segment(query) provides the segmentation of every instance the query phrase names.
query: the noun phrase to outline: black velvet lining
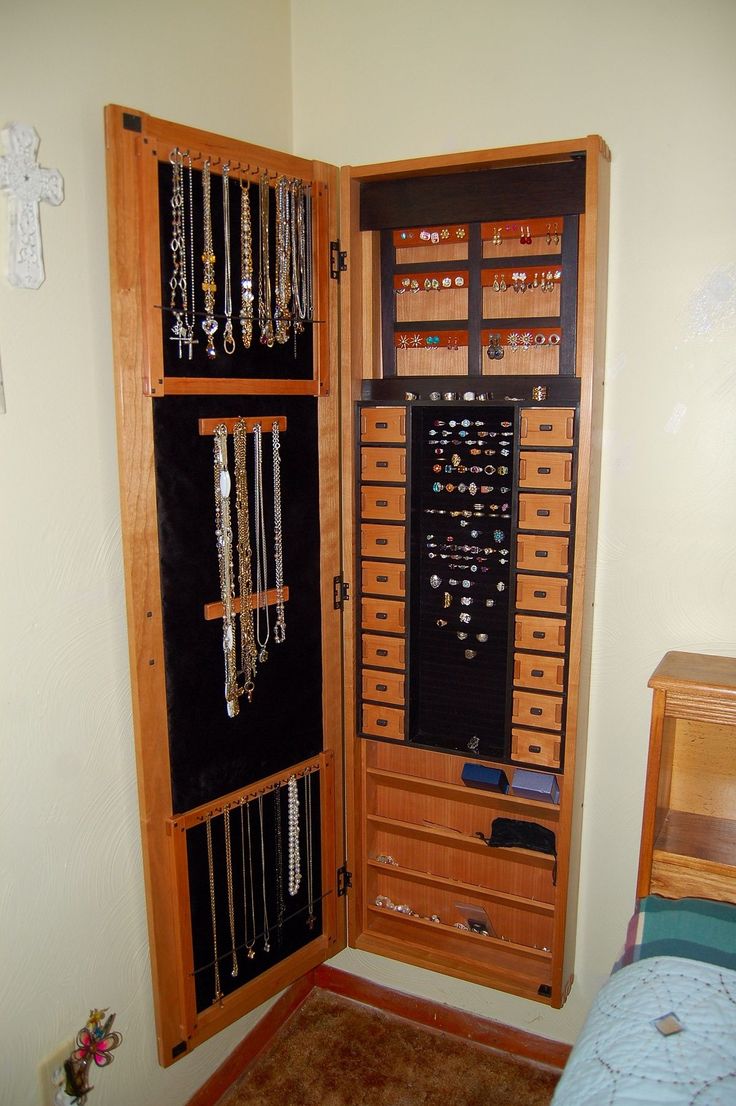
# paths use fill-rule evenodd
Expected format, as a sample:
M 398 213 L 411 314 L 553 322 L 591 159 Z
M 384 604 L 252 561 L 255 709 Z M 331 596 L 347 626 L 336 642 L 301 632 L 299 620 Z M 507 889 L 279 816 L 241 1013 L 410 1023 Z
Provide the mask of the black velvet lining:
M 219 324 L 214 340 L 217 355 L 211 361 L 206 354 L 207 339 L 201 325 L 204 315 L 202 283 L 203 222 L 202 173 L 195 167 L 192 172 L 196 318 L 195 335 L 197 341 L 190 361 L 186 347 L 179 358 L 179 343 L 170 336 L 175 319 L 170 309 L 170 281 L 173 269 L 171 248 L 172 228 L 172 168 L 168 162 L 159 162 L 159 229 L 162 285 L 160 302 L 163 312 L 163 362 L 165 374 L 169 376 L 262 377 L 308 380 L 313 376 L 312 324 L 306 324 L 304 332 L 284 345 L 263 346 L 259 339 L 257 300 L 260 248 L 259 217 L 259 189 L 257 184 L 249 184 L 252 231 L 254 309 L 253 338 L 249 349 L 243 347 L 238 319 L 241 304 L 240 181 L 231 177 L 229 184 L 230 214 L 230 244 L 233 329 L 236 347 L 232 355 L 226 354 L 223 347 L 225 257 L 222 176 L 213 169 L 211 175 L 211 196 L 213 251 L 215 255 L 215 278 L 217 286 L 215 316 Z M 272 288 L 274 280 L 275 208 L 274 192 L 271 188 L 269 231 Z M 188 167 L 184 171 L 185 207 L 184 215 L 189 223 Z
M 316 399 L 299 397 L 167 397 L 154 401 L 154 435 L 170 761 L 174 813 L 180 813 L 287 768 L 322 750 L 322 691 L 317 428 Z M 199 417 L 286 415 L 288 429 L 281 434 L 284 554 L 284 576 L 291 595 L 286 605 L 286 643 L 270 643 L 268 663 L 259 665 L 252 704 L 241 698 L 240 714 L 233 720 L 226 714 L 221 620 L 204 621 L 203 604 L 220 600 L 216 545 L 212 436 L 199 436 Z M 269 553 L 268 586 L 274 587 L 273 547 L 272 436 L 263 434 L 265 510 Z M 252 438 L 249 434 L 248 471 L 251 490 L 253 477 Z M 275 608 L 270 607 L 271 623 L 275 622 Z
M 409 739 L 420 744 L 496 758 L 505 756 L 509 686 L 509 605 L 514 503 L 514 408 L 466 405 L 436 408 L 416 406 L 412 409 L 411 528 L 411 583 L 409 637 Z M 470 467 L 506 468 L 507 473 L 471 473 Z M 483 517 L 451 515 L 459 511 L 476 512 Z M 458 472 L 452 458 L 457 457 L 466 472 Z
M 321 884 L 320 793 L 320 773 L 311 774 L 312 845 L 311 860 L 314 923 L 309 926 L 308 861 L 306 826 L 306 778 L 299 778 L 297 785 L 300 813 L 298 842 L 302 879 L 296 895 L 288 894 L 288 816 L 287 787 L 279 788 L 280 804 L 275 790 L 262 797 L 264 865 L 261 858 L 261 823 L 258 799 L 230 812 L 233 915 L 235 940 L 234 947 L 230 927 L 224 816 L 215 817 L 211 822 L 217 946 L 221 992 L 224 996 L 242 987 L 319 936 L 322 931 Z M 214 946 L 206 827 L 203 823 L 187 831 L 187 840 L 196 1005 L 198 1012 L 214 1004 L 216 991 Z M 281 864 L 279 870 L 276 830 L 279 812 L 281 831 Z M 233 977 L 233 946 L 237 959 L 237 975 Z M 247 944 L 252 944 L 254 956 L 249 958 Z M 250 847 L 248 839 L 248 817 L 250 821 Z M 279 897 L 279 872 L 282 890 Z

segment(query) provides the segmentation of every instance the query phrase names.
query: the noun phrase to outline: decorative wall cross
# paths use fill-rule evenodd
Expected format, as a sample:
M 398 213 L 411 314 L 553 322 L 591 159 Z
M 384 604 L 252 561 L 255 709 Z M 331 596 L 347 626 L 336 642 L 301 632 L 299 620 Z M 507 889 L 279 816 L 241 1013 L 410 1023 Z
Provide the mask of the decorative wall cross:
M 36 158 L 40 140 L 35 128 L 19 123 L 11 123 L 1 131 L 7 153 L 0 157 L 0 189 L 9 193 L 9 229 L 8 280 L 14 286 L 29 289 L 39 288 L 45 278 L 41 238 L 39 204 L 44 201 L 56 206 L 64 199 L 62 176 L 58 170 L 39 167 Z

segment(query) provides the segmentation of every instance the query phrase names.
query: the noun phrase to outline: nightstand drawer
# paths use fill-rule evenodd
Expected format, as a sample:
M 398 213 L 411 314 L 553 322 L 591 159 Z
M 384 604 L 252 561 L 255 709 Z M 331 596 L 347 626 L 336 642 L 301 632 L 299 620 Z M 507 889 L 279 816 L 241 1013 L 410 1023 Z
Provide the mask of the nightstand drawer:
M 392 673 L 381 673 L 373 671 L 364 670 L 362 674 L 362 699 L 403 706 L 405 701 L 404 684 L 404 674 Z
M 547 729 L 560 730 L 562 723 L 563 698 L 556 696 L 548 696 L 525 691 L 514 690 L 512 700 L 512 723 L 539 727 Z
M 364 561 L 361 567 L 361 584 L 363 593 L 392 596 L 405 596 L 405 564 Z
M 514 644 L 516 648 L 530 648 L 557 653 L 561 653 L 565 651 L 567 626 L 564 621 L 554 618 L 543 618 L 532 615 L 517 614 L 515 618 L 515 631 Z
M 547 489 L 566 489 L 571 487 L 572 479 L 572 464 L 573 458 L 571 453 L 522 452 L 520 456 L 519 479 L 519 486 L 524 487 Z
M 522 446 L 569 446 L 573 445 L 574 421 L 574 409 L 563 408 L 559 409 L 531 408 L 533 409 L 522 409 L 520 423 L 520 439 Z
M 405 628 L 405 604 L 396 600 L 363 598 L 361 601 L 362 627 L 367 630 L 373 630 L 403 633 Z
M 361 526 L 361 552 L 363 556 L 388 558 L 403 559 L 405 554 L 405 530 L 403 526 L 365 524 Z
M 517 559 L 516 564 L 517 570 L 525 570 L 566 573 L 568 569 L 569 540 L 565 537 L 519 534 L 517 540 Z
M 567 495 L 550 495 L 525 493 L 519 496 L 519 528 L 527 530 L 569 531 L 571 523 L 571 497 Z
M 362 705 L 362 733 L 398 740 L 404 740 L 404 711 L 399 709 L 386 706 L 379 706 L 367 703 Z
M 364 518 L 401 521 L 405 520 L 405 511 L 406 493 L 404 488 L 363 486 L 360 493 L 361 515 Z
M 372 634 L 363 634 L 362 639 L 362 658 L 363 664 L 382 668 L 397 669 L 405 669 L 405 642 L 403 638 L 384 637 Z
M 361 480 L 366 481 L 385 481 L 399 483 L 404 483 L 406 478 L 406 449 L 391 448 L 366 447 L 361 449 Z
M 514 684 L 521 687 L 562 693 L 564 689 L 564 663 L 562 659 L 548 656 L 525 654 L 515 654 L 514 661 Z
M 382 408 L 364 408 L 361 412 L 360 420 L 362 440 L 366 442 L 406 442 L 406 413 L 404 408 Z
M 561 741 L 559 735 L 548 734 L 520 729 L 512 729 L 512 748 L 511 755 L 513 760 L 540 765 L 551 768 L 560 768 Z
M 566 612 L 567 608 L 568 582 L 563 579 L 554 577 L 517 575 L 516 607 L 523 610 L 537 610 L 560 614 Z

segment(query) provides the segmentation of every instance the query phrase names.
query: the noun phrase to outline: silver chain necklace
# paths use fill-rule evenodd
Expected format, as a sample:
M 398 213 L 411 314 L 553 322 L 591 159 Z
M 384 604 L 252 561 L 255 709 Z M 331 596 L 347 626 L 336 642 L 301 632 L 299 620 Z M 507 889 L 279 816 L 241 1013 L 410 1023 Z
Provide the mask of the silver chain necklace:
M 263 797 L 260 793 L 258 797 L 259 814 L 260 836 L 260 845 L 262 876 L 263 927 L 264 949 L 265 953 L 270 951 L 270 929 L 267 910 L 266 876 L 265 861 L 265 847 L 264 828 L 263 805 Z
M 298 783 L 296 776 L 292 774 L 288 779 L 287 787 L 288 803 L 288 894 L 293 897 L 298 893 L 301 883 L 301 870 L 299 837 L 300 833 Z
M 272 428 L 274 507 L 274 549 L 276 600 L 276 621 L 273 632 L 274 641 L 279 644 L 285 641 L 286 633 L 284 592 L 283 541 L 282 516 L 282 495 L 280 445 L 280 434 L 278 422 L 274 420 Z
M 268 658 L 267 646 L 270 638 L 270 620 L 267 591 L 267 551 L 265 522 L 263 501 L 262 427 L 258 422 L 253 429 L 254 445 L 254 521 L 256 552 L 256 640 L 259 647 L 258 661 L 264 664 Z M 261 608 L 263 608 L 265 632 L 262 640 L 261 629 Z
M 223 164 L 222 179 L 223 223 L 224 239 L 224 307 L 225 320 L 223 332 L 223 344 L 225 352 L 230 356 L 235 352 L 235 342 L 233 334 L 232 307 L 231 263 L 230 252 L 230 197 L 229 176 L 230 162 Z

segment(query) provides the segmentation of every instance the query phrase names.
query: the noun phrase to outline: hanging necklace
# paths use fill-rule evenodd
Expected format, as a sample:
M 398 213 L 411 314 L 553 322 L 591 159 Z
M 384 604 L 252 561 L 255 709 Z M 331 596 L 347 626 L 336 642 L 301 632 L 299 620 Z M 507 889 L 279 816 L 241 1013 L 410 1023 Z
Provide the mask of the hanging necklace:
M 304 204 L 304 185 L 302 181 L 293 181 L 290 193 L 291 215 L 291 250 L 293 313 L 293 329 L 295 335 L 303 333 L 306 316 L 306 286 Z
M 252 600 L 252 555 L 250 535 L 250 519 L 247 474 L 247 425 L 240 417 L 234 425 L 233 434 L 235 462 L 235 476 L 238 562 L 238 586 L 240 601 L 240 660 L 243 678 L 243 689 L 251 703 L 253 693 L 258 654 L 255 641 Z
M 314 928 L 316 920 L 314 909 L 313 878 L 313 853 L 312 830 L 312 775 L 310 771 L 305 778 L 305 817 L 307 861 L 307 891 L 308 903 L 307 924 L 310 929 Z
M 265 663 L 268 658 L 267 646 L 270 638 L 270 620 L 267 591 L 267 553 L 265 523 L 263 504 L 262 465 L 262 429 L 259 422 L 253 429 L 254 445 L 254 526 L 256 542 L 256 608 L 255 633 L 259 650 L 258 659 L 260 663 Z M 261 634 L 261 607 L 264 613 L 265 633 L 262 641 Z
M 274 789 L 275 846 L 276 864 L 276 924 L 277 944 L 280 945 L 282 940 L 282 930 L 285 914 L 285 905 L 283 889 L 283 861 L 281 784 Z
M 278 179 L 276 188 L 275 247 L 275 307 L 274 311 L 275 339 L 279 344 L 284 344 L 289 340 L 291 319 L 290 303 L 291 299 L 291 242 L 290 217 L 290 198 L 291 182 L 283 176 Z
M 241 861 L 243 885 L 243 902 L 244 940 L 248 958 L 252 960 L 255 956 L 255 935 L 256 931 L 254 891 L 252 859 L 252 851 L 250 813 L 249 801 L 246 808 L 248 847 L 248 863 L 249 879 L 246 885 L 245 848 L 245 843 L 243 813 L 243 804 L 240 805 L 241 853 Z M 248 931 L 248 907 L 247 902 L 248 894 L 250 898 L 251 926 L 251 935 L 249 940 Z
M 178 357 L 182 358 L 182 342 L 185 335 L 183 316 L 187 291 L 185 263 L 185 245 L 183 235 L 182 211 L 184 202 L 183 181 L 183 160 L 178 147 L 171 152 L 170 161 L 172 168 L 171 227 L 170 247 L 172 260 L 172 274 L 169 281 L 170 291 L 170 310 L 173 314 L 173 320 L 171 340 L 178 342 Z
M 266 882 L 265 857 L 264 818 L 263 817 L 263 796 L 259 793 L 258 799 L 259 811 L 260 841 L 262 884 L 263 924 L 264 952 L 270 952 L 270 930 L 267 909 Z
M 212 927 L 214 971 L 215 983 L 215 994 L 213 1002 L 221 1002 L 223 997 L 220 978 L 217 933 L 213 853 L 211 822 L 211 815 L 206 818 L 206 833 L 208 864 L 211 921 Z
M 192 361 L 193 345 L 198 344 L 198 340 L 194 337 L 196 316 L 194 250 L 193 177 L 192 157 L 188 152 L 187 157 L 187 173 L 188 211 L 186 200 L 182 192 L 183 208 L 184 238 L 183 265 L 185 286 L 188 274 L 190 289 L 190 294 L 183 297 L 184 325 L 185 335 L 181 341 L 188 346 L 188 359 Z
M 304 196 L 304 259 L 305 281 L 305 320 L 312 322 L 314 317 L 313 292 L 312 243 L 312 195 L 311 186 L 307 186 Z
M 281 460 L 280 455 L 280 432 L 278 423 L 275 419 L 272 427 L 274 505 L 274 549 L 276 600 L 276 620 L 273 631 L 274 641 L 278 643 L 284 643 L 286 635 L 284 589 L 282 510 Z
M 202 174 L 203 208 L 203 234 L 204 244 L 202 257 L 203 265 L 203 274 L 202 289 L 204 293 L 205 316 L 201 325 L 208 339 L 206 352 L 208 359 L 215 359 L 214 335 L 218 328 L 218 323 L 214 316 L 216 288 L 214 265 L 215 259 L 212 230 L 211 193 L 211 164 L 208 158 L 204 164 Z
M 235 352 L 235 343 L 233 335 L 232 308 L 231 261 L 230 252 L 230 199 L 229 178 L 230 162 L 223 164 L 222 179 L 223 223 L 224 239 L 224 307 L 225 321 L 223 333 L 223 344 L 225 352 L 230 356 Z
M 214 430 L 214 482 L 216 538 L 222 612 L 223 651 L 225 662 L 225 696 L 228 715 L 232 718 L 239 713 L 239 696 L 242 692 L 237 683 L 237 674 L 234 609 L 234 577 L 230 502 L 231 480 L 228 468 L 227 427 L 220 423 Z
M 232 861 L 231 827 L 230 818 L 230 808 L 226 807 L 223 815 L 225 846 L 226 878 L 228 913 L 232 955 L 232 962 L 231 977 L 237 977 L 239 969 L 235 943 L 235 921 Z
M 292 774 L 289 778 L 287 783 L 288 801 L 288 891 L 290 896 L 295 896 L 299 891 L 301 880 L 299 836 L 300 832 L 299 813 L 298 783 L 296 776 Z
M 249 184 L 241 179 L 240 183 L 241 209 L 240 238 L 241 252 L 241 289 L 242 297 L 241 301 L 240 320 L 244 348 L 249 348 L 251 344 L 253 331 L 253 305 L 254 301 L 253 286 L 253 266 L 251 214 Z
M 268 175 L 264 172 L 259 179 L 259 214 L 260 236 L 259 291 L 258 314 L 261 343 L 269 347 L 273 347 L 274 341 L 273 322 L 271 316 L 271 297 L 270 256 L 269 226 L 270 210 L 270 190 L 268 184 Z

